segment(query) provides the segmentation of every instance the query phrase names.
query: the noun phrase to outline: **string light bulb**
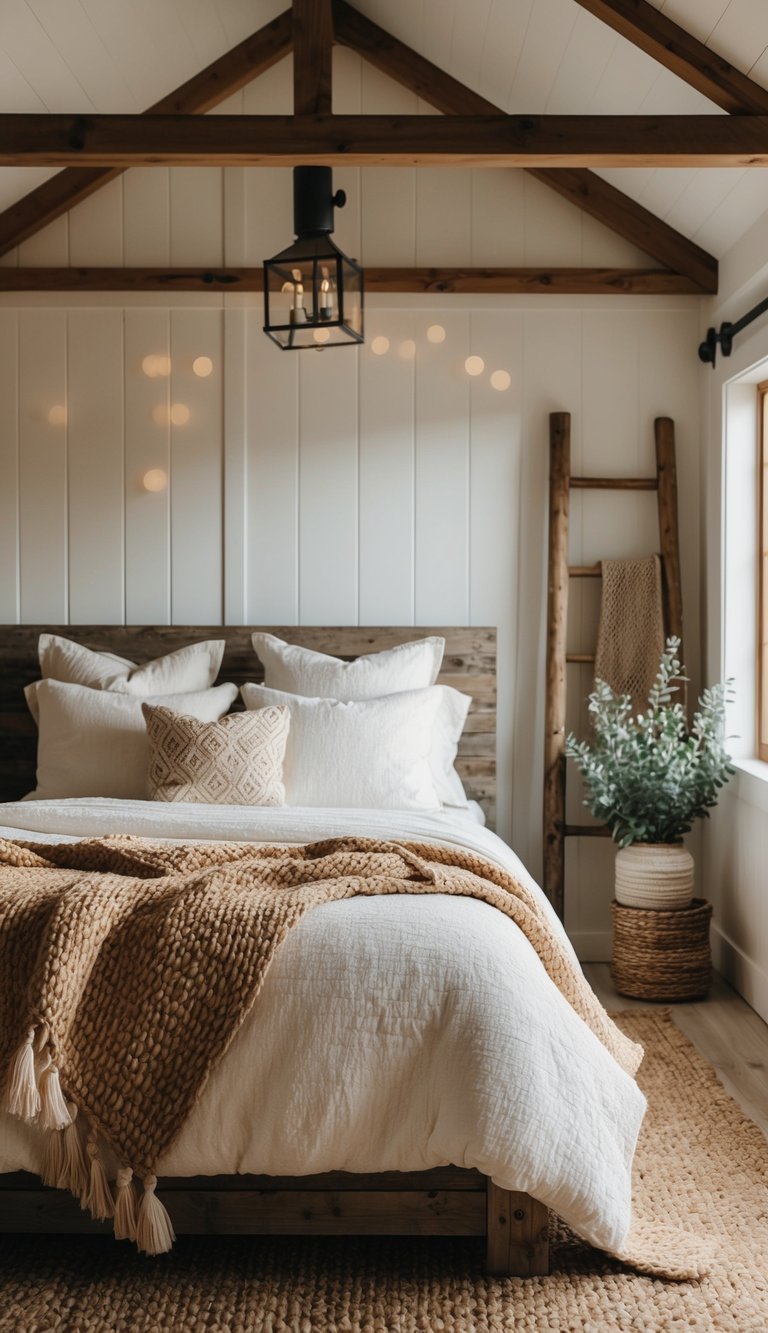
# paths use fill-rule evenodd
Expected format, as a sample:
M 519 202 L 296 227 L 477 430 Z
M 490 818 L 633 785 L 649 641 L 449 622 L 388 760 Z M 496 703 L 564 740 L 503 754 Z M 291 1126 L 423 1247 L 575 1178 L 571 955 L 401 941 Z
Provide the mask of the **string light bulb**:
M 193 372 L 197 377 L 202 378 L 208 377 L 213 372 L 213 361 L 208 356 L 197 356 L 192 363 L 192 368 Z
M 405 360 L 410 360 L 414 358 L 416 351 L 416 345 L 414 341 L 410 339 L 402 341 L 398 349 L 398 353 L 401 358 Z
M 507 370 L 495 370 L 490 377 L 491 386 L 498 391 L 506 391 L 511 386 L 511 376 Z
M 47 414 L 48 423 L 54 426 L 62 426 L 67 424 L 67 409 L 65 405 L 61 404 L 55 404 L 49 410 Z
M 383 355 L 387 353 L 390 347 L 390 343 L 388 338 L 382 335 L 379 335 L 373 339 L 370 345 L 371 347 L 371 351 L 376 355 Z
M 465 359 L 464 367 L 467 373 L 472 377 L 476 377 L 482 374 L 485 368 L 485 361 L 479 356 L 475 355 L 471 355 Z
M 177 426 L 183 426 L 190 420 L 190 409 L 185 403 L 174 403 L 171 407 L 169 413 L 169 418 L 172 425 Z
M 165 489 L 167 482 L 167 474 L 162 468 L 149 469 L 143 476 L 142 481 L 143 488 L 148 492 L 153 493 L 158 493 Z
M 142 359 L 142 371 L 149 378 L 167 378 L 171 373 L 171 360 L 169 356 L 165 355 L 149 354 Z
M 426 334 L 428 341 L 434 344 L 439 344 L 445 341 L 446 335 L 446 331 L 444 327 L 438 324 L 435 324 L 428 327 Z

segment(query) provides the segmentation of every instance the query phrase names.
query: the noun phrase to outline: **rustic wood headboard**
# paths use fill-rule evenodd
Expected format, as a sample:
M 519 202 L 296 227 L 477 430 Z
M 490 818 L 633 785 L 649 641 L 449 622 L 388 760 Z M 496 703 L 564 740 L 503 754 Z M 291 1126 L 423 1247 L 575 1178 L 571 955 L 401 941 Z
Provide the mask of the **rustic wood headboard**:
M 496 784 L 496 630 L 491 628 L 250 627 L 188 626 L 129 627 L 125 626 L 51 626 L 14 625 L 0 627 L 0 801 L 16 800 L 35 788 L 36 731 L 24 699 L 23 687 L 39 677 L 37 646 L 39 634 L 44 631 L 62 635 L 96 650 L 108 651 L 141 663 L 195 641 L 224 637 L 227 643 L 219 679 L 241 684 L 248 680 L 260 681 L 264 675 L 249 638 L 255 628 L 265 629 L 289 642 L 348 659 L 432 634 L 444 636 L 447 645 L 439 681 L 472 695 L 473 699 L 456 764 L 469 796 L 482 804 L 489 827 L 494 827 Z

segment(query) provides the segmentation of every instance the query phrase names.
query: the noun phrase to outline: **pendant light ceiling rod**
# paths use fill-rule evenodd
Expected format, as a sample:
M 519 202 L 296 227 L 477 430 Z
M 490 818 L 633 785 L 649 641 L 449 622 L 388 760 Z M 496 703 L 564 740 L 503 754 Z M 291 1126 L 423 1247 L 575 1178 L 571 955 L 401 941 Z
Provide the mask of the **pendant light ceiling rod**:
M 354 345 L 363 341 L 363 274 L 357 262 L 348 258 L 333 242 L 334 210 L 347 202 L 344 190 L 333 192 L 332 171 L 329 166 L 306 165 L 293 167 L 294 243 L 264 263 L 264 332 L 284 350 L 321 349 L 332 346 Z M 292 14 L 294 77 L 294 116 L 332 115 L 332 55 L 334 38 L 331 0 L 294 0 Z

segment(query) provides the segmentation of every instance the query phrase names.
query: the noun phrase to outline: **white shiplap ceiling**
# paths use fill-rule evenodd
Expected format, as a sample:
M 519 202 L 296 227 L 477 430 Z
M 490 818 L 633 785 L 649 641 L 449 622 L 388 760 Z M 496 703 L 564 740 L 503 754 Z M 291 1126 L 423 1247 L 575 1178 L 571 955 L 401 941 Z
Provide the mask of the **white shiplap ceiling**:
M 721 113 L 719 109 L 571 0 L 354 0 L 356 8 L 509 113 Z M 97 111 L 102 113 L 143 110 L 280 12 L 287 0 L 0 0 L 0 111 Z M 600 174 L 715 255 L 724 254 L 768 206 L 768 170 L 621 169 Z M 768 87 L 768 0 L 652 0 L 657 7 L 761 84 Z M 0 209 L 52 173 L 30 169 L 0 169 Z

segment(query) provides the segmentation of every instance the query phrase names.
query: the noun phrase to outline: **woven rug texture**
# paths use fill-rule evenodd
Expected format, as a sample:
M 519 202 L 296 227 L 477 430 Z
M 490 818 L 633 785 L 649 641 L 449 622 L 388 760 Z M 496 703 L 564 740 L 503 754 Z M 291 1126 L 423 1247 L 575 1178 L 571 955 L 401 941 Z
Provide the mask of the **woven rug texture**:
M 622 1013 L 621 1028 L 647 1049 L 639 1080 L 650 1100 L 635 1164 L 635 1196 L 644 1213 L 653 1208 L 660 1218 L 716 1245 L 716 1258 L 702 1281 L 674 1283 L 636 1273 L 592 1250 L 555 1222 L 551 1275 L 534 1279 L 490 1279 L 483 1274 L 483 1243 L 457 1239 L 398 1239 L 180 1238 L 173 1253 L 150 1260 L 106 1237 L 3 1238 L 0 1254 L 0 1330 L 4 1333 L 155 1333 L 499 1333 L 703 1333 L 708 1330 L 749 1333 L 768 1332 L 768 1142 L 724 1090 L 712 1068 L 695 1051 L 664 1012 Z

